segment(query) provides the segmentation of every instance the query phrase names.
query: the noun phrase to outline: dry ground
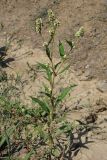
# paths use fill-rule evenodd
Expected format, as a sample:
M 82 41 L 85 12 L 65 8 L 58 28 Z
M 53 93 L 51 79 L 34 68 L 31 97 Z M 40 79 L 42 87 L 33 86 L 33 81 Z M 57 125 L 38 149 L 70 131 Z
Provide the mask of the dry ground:
M 71 119 L 80 119 L 84 115 L 90 112 L 96 113 L 97 117 L 95 124 L 101 128 L 89 132 L 89 138 L 95 142 L 88 144 L 89 150 L 84 149 L 77 155 L 76 160 L 102 160 L 107 160 L 107 95 L 107 89 L 103 93 L 97 89 L 97 85 L 100 80 L 107 80 L 107 0 L 42 0 L 0 0 L 0 47 L 3 47 L 5 44 L 6 37 L 12 37 L 12 41 L 11 46 L 8 52 L 7 59 L 14 57 L 14 61 L 8 63 L 9 67 L 3 68 L 9 73 L 18 73 L 23 75 L 24 79 L 28 79 L 26 72 L 27 67 L 26 63 L 34 64 L 38 61 L 46 61 L 46 56 L 45 58 L 44 52 L 41 47 L 41 40 L 35 32 L 34 29 L 34 22 L 37 17 L 42 17 L 45 23 L 44 36 L 46 37 L 47 33 L 46 14 L 48 9 L 51 7 L 58 17 L 61 23 L 56 39 L 56 44 L 58 39 L 74 39 L 76 42 L 76 48 L 70 56 L 71 69 L 67 72 L 65 77 L 66 81 L 62 78 L 61 82 L 62 86 L 65 85 L 65 81 L 68 84 L 72 82 L 78 85 L 67 101 L 66 105 L 74 109 L 73 114 L 68 116 Z M 25 101 L 29 100 L 29 95 L 33 94 L 37 94 L 39 87 L 41 87 L 42 79 L 40 75 L 37 76 L 35 83 L 30 83 L 24 89 L 26 99 Z M 77 41 L 74 37 L 74 33 L 82 26 L 85 28 L 85 33 L 84 37 Z M 55 59 L 58 59 L 55 54 Z

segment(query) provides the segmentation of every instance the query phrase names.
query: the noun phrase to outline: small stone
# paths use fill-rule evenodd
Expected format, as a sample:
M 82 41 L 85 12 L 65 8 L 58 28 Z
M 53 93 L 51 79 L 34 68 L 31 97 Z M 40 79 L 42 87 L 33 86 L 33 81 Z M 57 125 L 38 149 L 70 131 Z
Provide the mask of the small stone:
M 22 157 L 20 158 L 24 157 L 25 157 L 25 156 L 28 152 L 26 148 L 25 148 L 21 149 L 21 151 L 19 153 L 19 157 Z
M 98 82 L 97 87 L 97 89 L 101 92 L 107 92 L 107 81 L 105 80 Z
M 81 76 L 83 73 L 81 70 L 77 72 L 76 71 L 76 76 Z
M 80 81 L 88 81 L 92 80 L 93 76 L 94 78 L 91 68 L 88 69 L 87 68 L 83 75 L 80 79 Z
M 82 143 L 85 144 L 87 140 L 87 137 L 86 136 L 82 136 L 81 139 Z

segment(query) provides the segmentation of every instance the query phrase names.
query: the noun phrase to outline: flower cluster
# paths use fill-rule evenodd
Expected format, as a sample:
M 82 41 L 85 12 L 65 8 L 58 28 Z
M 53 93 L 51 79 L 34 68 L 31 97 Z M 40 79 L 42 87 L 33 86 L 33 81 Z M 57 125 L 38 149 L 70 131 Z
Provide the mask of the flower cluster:
M 50 10 L 52 9 L 48 10 L 48 16 L 50 28 L 49 31 L 51 37 L 53 37 L 55 33 L 56 28 L 60 25 L 60 21 L 59 23 L 58 18 L 57 20 L 52 10 Z
M 49 32 L 50 36 L 53 37 L 55 33 L 55 29 L 52 25 L 52 27 L 50 27 Z
M 41 18 L 38 18 L 36 21 L 36 32 L 41 34 L 41 30 L 42 30 L 43 23 Z
M 55 19 L 54 24 L 55 27 L 59 27 L 60 23 L 58 19 Z
M 49 28 L 49 33 L 51 37 L 53 37 L 57 28 L 60 24 L 61 23 L 57 20 L 59 19 L 56 19 L 55 15 L 51 9 L 49 9 L 48 12 Z M 41 18 L 40 18 L 36 20 L 36 32 L 40 34 L 41 34 L 41 30 L 42 30 L 43 23 Z
M 50 8 L 48 11 L 48 18 L 50 23 L 53 24 L 55 20 L 55 16 L 52 10 Z
M 84 35 L 84 27 L 80 27 L 79 31 L 76 32 L 75 37 L 83 37 Z

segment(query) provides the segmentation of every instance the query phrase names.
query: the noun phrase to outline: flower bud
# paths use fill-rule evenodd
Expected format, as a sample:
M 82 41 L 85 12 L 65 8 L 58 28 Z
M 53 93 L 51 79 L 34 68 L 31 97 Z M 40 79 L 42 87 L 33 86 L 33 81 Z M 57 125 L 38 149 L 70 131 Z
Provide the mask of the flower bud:
M 49 22 L 52 23 L 55 21 L 55 16 L 52 10 L 50 8 L 48 11 Z
M 55 30 L 52 26 L 49 31 L 51 37 L 53 37 L 55 33 Z
M 49 43 L 45 42 L 43 43 L 43 47 L 48 46 L 48 44 Z
M 41 33 L 42 28 L 43 24 L 41 17 L 40 19 L 39 17 L 36 21 L 36 31 L 37 33 Z
M 60 23 L 57 18 L 54 22 L 54 26 L 57 27 L 59 27 Z
M 64 55 L 63 58 L 66 59 L 67 55 Z

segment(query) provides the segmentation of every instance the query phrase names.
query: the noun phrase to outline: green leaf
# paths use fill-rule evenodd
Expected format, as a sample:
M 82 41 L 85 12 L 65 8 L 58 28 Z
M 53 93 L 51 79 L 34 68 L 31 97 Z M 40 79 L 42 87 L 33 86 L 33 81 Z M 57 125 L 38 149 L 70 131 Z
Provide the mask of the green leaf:
M 35 103 L 39 104 L 39 105 L 46 113 L 50 113 L 50 111 L 49 107 L 47 103 L 42 101 L 37 98 L 31 97 L 32 101 Z
M 7 138 L 5 132 L 2 136 L 1 134 L 0 141 L 0 147 L 2 147 L 2 146 L 6 141 L 7 143 Z M 6 132 L 9 138 L 11 135 L 12 135 L 15 129 L 16 128 L 8 128 L 6 131 Z
M 51 94 L 46 92 L 40 92 L 40 93 L 45 95 L 50 98 L 51 96 Z
M 48 80 L 51 81 L 52 73 L 49 67 L 48 66 L 47 71 Z
M 49 87 L 45 84 L 43 82 L 44 91 L 48 93 L 50 93 Z
M 50 81 L 51 81 L 52 73 L 51 69 L 50 69 L 49 65 L 44 64 L 40 63 L 38 63 L 38 65 L 40 68 L 41 69 L 45 70 L 47 75 L 46 79 Z
M 70 64 L 68 65 L 61 70 L 58 74 L 60 74 L 69 69 L 70 68 Z
M 61 41 L 59 41 L 59 52 L 62 59 L 65 55 L 65 52 L 64 47 Z
M 63 92 L 62 90 L 60 94 L 57 98 L 56 101 L 56 105 L 58 105 L 58 103 L 62 101 L 68 94 L 71 90 L 72 89 L 77 85 L 72 85 L 69 87 L 67 87 L 63 89 Z
M 54 67 L 56 70 L 57 68 L 61 63 L 61 61 L 57 63 Z
M 63 122 L 59 128 L 60 131 L 61 129 L 62 133 L 70 133 L 72 131 L 72 127 L 71 123 L 70 123 L 66 121 L 64 122 Z
M 59 157 L 60 155 L 60 150 L 58 148 L 54 148 L 53 150 L 52 148 L 52 153 L 55 157 Z
M 51 57 L 51 53 L 49 48 L 48 45 L 45 45 L 46 53 L 49 59 L 52 60 Z
M 44 125 L 40 125 L 40 123 L 36 128 L 37 136 L 41 137 L 41 138 L 45 139 L 45 136 Z
M 70 47 L 71 49 L 71 51 L 74 47 L 74 42 L 70 41 L 71 40 L 66 40 L 66 41 Z
M 47 65 L 42 63 L 37 63 L 37 65 L 40 69 L 47 70 Z

